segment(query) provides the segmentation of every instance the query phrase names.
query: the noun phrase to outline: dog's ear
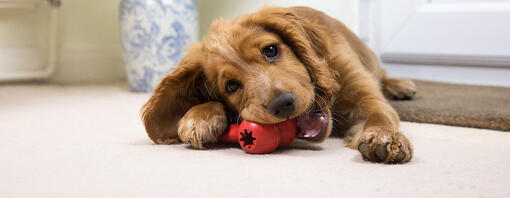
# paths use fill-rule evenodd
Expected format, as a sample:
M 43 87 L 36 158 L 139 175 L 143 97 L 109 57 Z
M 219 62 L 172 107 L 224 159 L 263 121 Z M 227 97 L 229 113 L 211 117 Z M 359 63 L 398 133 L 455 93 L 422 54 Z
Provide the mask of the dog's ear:
M 152 96 L 142 108 L 142 118 L 147 132 L 150 138 L 157 144 L 170 144 L 179 142 L 177 131 L 177 123 L 190 108 L 211 99 L 214 94 L 211 85 L 206 85 L 209 83 L 206 78 L 203 71 L 202 58 L 199 46 L 194 46 L 187 55 L 183 58 L 178 66 L 171 73 L 164 77 L 154 91 Z
M 334 81 L 334 77 L 329 67 L 329 58 L 330 42 L 323 27 L 318 25 L 299 16 L 291 8 L 271 7 L 266 7 L 247 18 L 246 23 L 259 25 L 269 31 L 277 33 L 283 39 L 285 43 L 291 47 L 301 61 L 305 64 L 313 82 L 321 91 L 317 93 L 330 100 L 337 85 Z

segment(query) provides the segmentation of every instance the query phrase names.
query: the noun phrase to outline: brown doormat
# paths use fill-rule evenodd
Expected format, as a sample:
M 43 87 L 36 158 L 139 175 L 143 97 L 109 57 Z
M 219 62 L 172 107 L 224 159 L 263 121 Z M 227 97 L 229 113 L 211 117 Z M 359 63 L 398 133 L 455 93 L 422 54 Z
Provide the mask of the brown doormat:
M 510 131 L 510 88 L 481 86 L 462 85 L 422 81 L 415 81 L 418 89 L 416 96 L 411 100 L 391 101 L 391 105 L 396 108 L 402 120 L 409 121 L 461 126 Z

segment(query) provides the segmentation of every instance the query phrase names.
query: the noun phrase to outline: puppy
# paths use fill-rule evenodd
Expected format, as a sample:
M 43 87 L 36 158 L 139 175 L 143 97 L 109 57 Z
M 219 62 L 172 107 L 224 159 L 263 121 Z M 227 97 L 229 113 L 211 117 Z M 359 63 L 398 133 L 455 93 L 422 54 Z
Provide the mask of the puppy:
M 314 142 L 321 142 L 333 132 L 343 137 L 348 147 L 359 150 L 365 160 L 388 163 L 407 163 L 413 156 L 413 148 L 410 142 L 399 130 L 399 118 L 397 113 L 388 103 L 384 96 L 394 99 L 408 99 L 414 95 L 416 89 L 414 83 L 408 80 L 387 78 L 376 57 L 371 50 L 340 22 L 319 11 L 305 7 L 282 8 L 278 7 L 267 7 L 253 14 L 244 15 L 231 20 L 219 20 L 214 22 L 201 44 L 195 44 L 190 48 L 189 53 L 171 73 L 163 78 L 142 110 L 142 116 L 148 136 L 157 144 L 189 143 L 196 148 L 203 149 L 205 143 L 215 143 L 230 123 L 245 120 L 261 123 L 276 123 L 296 117 L 299 130 L 298 137 Z

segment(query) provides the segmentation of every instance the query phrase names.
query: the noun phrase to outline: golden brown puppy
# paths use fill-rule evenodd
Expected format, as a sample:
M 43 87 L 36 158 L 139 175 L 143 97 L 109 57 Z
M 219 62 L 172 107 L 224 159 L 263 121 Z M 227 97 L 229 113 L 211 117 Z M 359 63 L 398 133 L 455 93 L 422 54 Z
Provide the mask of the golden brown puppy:
M 321 142 L 333 132 L 345 137 L 346 145 L 358 149 L 366 160 L 389 163 L 401 163 L 409 161 L 413 155 L 413 147 L 406 137 L 399 131 L 399 117 L 393 108 L 389 105 L 384 96 L 400 99 L 413 97 L 415 90 L 414 82 L 408 80 L 387 78 L 376 57 L 359 39 L 340 22 L 314 9 L 303 7 L 286 8 L 268 7 L 255 13 L 238 17 L 232 20 L 219 20 L 214 23 L 202 43 L 192 46 L 189 53 L 173 71 L 163 79 L 143 108 L 143 119 L 149 137 L 157 144 L 189 143 L 196 148 L 204 148 L 204 143 L 215 143 L 230 123 L 245 120 L 261 123 L 276 123 L 296 117 L 299 130 L 298 137 L 315 142 Z

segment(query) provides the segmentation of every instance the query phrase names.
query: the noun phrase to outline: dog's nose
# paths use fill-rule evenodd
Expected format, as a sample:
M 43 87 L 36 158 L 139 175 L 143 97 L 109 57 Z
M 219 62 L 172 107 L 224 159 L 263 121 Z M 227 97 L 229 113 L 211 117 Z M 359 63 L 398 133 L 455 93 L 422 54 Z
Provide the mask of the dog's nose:
M 268 104 L 267 108 L 269 112 L 277 117 L 282 118 L 288 118 L 294 112 L 295 108 L 295 100 L 294 95 L 290 92 L 284 92 L 270 101 Z

